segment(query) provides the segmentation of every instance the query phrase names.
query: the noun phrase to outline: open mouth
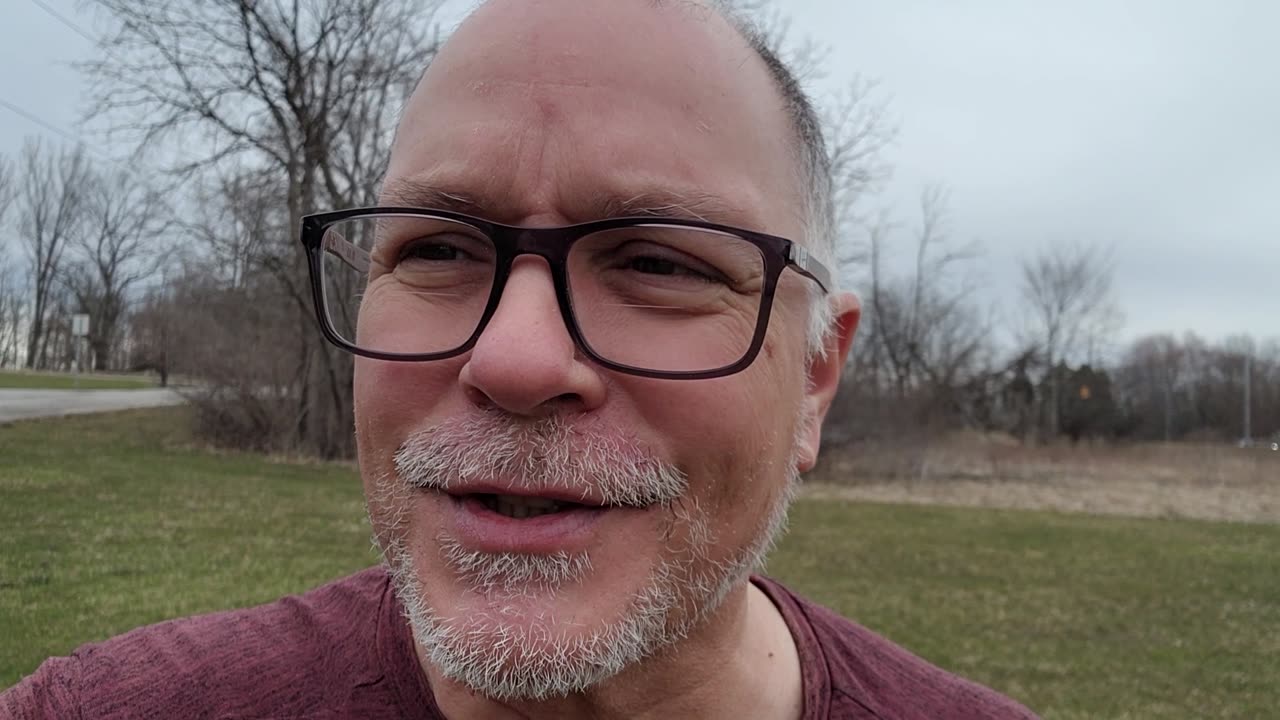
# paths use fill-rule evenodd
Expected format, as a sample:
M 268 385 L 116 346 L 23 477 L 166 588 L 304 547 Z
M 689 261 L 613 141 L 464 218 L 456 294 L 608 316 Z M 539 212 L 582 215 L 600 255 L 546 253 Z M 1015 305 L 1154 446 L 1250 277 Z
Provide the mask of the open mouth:
M 465 496 L 466 499 L 473 499 L 487 509 L 502 516 L 515 519 L 525 519 L 577 510 L 598 510 L 604 508 L 550 498 L 481 493 Z
M 484 552 L 510 552 L 524 554 L 544 554 L 560 552 L 584 552 L 597 541 L 600 523 L 607 520 L 624 523 L 635 517 L 627 506 L 606 503 L 600 495 L 580 495 L 571 491 L 543 489 L 520 495 L 521 489 L 498 487 L 472 487 L 443 493 L 451 509 L 451 534 L 467 548 Z

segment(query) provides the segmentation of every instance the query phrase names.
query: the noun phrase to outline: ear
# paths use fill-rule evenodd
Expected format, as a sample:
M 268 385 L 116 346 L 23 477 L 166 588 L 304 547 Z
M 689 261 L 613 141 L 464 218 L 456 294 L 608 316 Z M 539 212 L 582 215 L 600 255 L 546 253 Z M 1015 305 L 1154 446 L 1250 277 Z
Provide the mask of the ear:
M 851 293 L 842 293 L 829 298 L 834 314 L 834 328 L 825 341 L 825 356 L 816 355 L 809 360 L 807 369 L 809 381 L 803 402 L 801 421 L 805 425 L 799 430 L 797 452 L 797 468 L 801 473 L 810 470 L 816 463 L 819 453 L 822 424 L 838 389 L 840 378 L 860 320 L 861 306 L 856 296 Z

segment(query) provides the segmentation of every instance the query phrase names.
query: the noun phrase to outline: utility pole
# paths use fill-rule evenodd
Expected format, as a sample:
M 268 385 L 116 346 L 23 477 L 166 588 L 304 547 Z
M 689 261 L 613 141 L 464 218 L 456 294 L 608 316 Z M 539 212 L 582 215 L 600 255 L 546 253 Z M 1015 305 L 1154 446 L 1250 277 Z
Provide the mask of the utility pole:
M 1171 442 L 1172 436 L 1172 392 L 1171 383 L 1167 375 L 1167 368 L 1164 386 L 1164 442 L 1167 443 Z
M 1243 437 L 1244 443 L 1247 447 L 1252 445 L 1251 430 L 1251 359 L 1250 355 L 1247 351 L 1244 358 L 1243 430 L 1244 429 Z

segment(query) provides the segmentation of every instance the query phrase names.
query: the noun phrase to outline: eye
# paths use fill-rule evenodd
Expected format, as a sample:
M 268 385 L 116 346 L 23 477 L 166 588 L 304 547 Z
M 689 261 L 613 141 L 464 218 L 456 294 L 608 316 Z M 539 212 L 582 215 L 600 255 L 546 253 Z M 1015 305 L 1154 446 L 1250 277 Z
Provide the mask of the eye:
M 691 271 L 668 259 L 646 256 L 631 258 L 627 264 L 628 269 L 647 274 L 670 275 L 691 273 Z
M 478 259 L 474 253 L 464 246 L 475 243 L 469 239 L 462 237 L 436 236 L 416 240 L 409 243 L 400 251 L 398 259 L 401 262 L 416 260 L 430 262 L 446 262 L 472 260 Z
M 636 244 L 624 249 L 618 266 L 622 269 L 645 275 L 665 276 L 683 280 L 717 283 L 725 281 L 722 273 L 712 266 L 676 249 L 654 246 L 648 242 L 642 245 Z
M 419 242 L 409 245 L 401 255 L 401 260 L 408 259 L 439 260 L 451 260 L 458 259 L 461 254 L 458 248 L 440 243 L 433 243 Z

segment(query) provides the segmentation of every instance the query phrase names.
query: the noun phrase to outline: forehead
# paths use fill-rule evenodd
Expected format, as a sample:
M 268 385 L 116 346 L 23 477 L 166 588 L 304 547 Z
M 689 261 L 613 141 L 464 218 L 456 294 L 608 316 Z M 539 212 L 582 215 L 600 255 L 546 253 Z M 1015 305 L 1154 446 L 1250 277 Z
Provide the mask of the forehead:
M 433 63 L 405 110 L 388 173 L 387 188 L 426 187 L 465 197 L 507 221 L 551 214 L 577 221 L 640 196 L 695 197 L 698 205 L 720 209 L 716 221 L 749 225 L 754 229 L 792 236 L 798 220 L 789 120 L 765 67 L 741 36 L 717 14 L 692 3 L 658 5 L 648 0 L 622 0 L 590 4 L 560 0 L 494 0 L 464 23 Z

